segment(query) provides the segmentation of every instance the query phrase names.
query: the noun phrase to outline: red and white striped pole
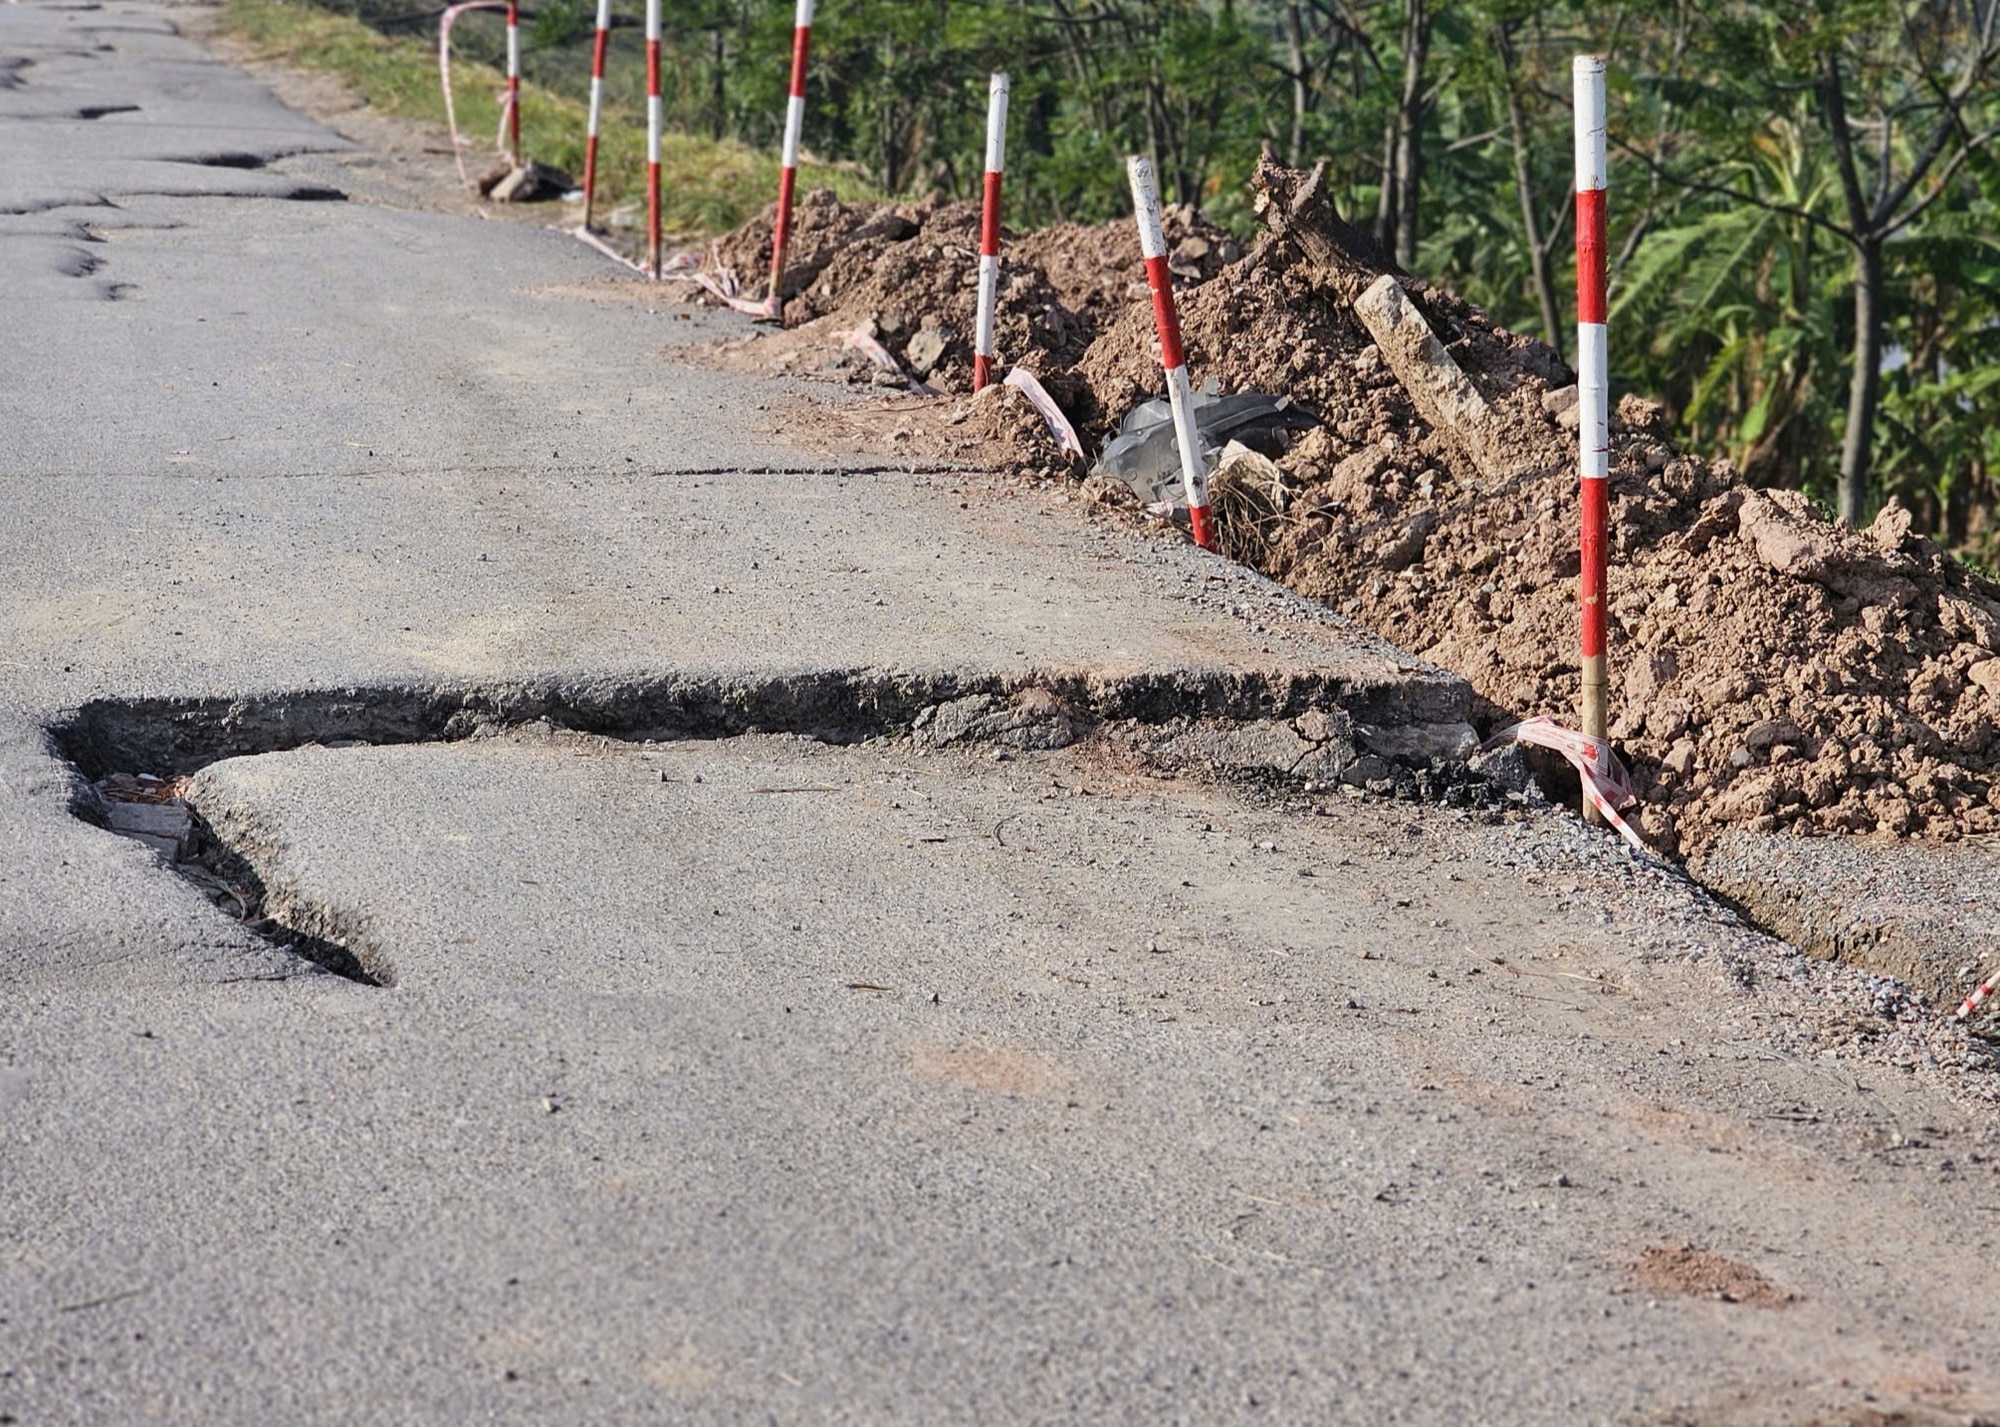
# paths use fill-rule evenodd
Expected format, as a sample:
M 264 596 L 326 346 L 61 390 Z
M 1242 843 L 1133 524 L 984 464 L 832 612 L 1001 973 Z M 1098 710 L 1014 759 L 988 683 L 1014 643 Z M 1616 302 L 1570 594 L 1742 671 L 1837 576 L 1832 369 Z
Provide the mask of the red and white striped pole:
M 778 210 L 773 239 L 772 272 L 765 315 L 776 317 L 782 311 L 781 284 L 788 244 L 805 104 L 805 89 L 811 27 L 814 13 L 814 0 L 797 0 L 792 65 L 781 162 L 782 166 Z
M 648 273 L 657 280 L 661 274 L 662 219 L 661 212 L 660 169 L 661 134 L 663 119 L 660 70 L 661 22 L 661 0 L 646 0 L 645 23 L 645 43 L 647 82 L 647 177 Z
M 1956 1013 L 1956 1018 L 1962 1021 L 1968 1018 L 1994 993 L 1996 986 L 2000 986 L 2000 971 L 1996 971 L 1978 986 L 1962 1003 Z
M 583 228 L 589 230 L 592 218 L 602 104 L 603 80 L 610 24 L 610 0 L 598 0 L 593 53 L 585 154 Z
M 1606 611 L 1606 536 L 1608 497 L 1608 347 L 1607 343 L 1605 65 L 1599 56 L 1577 56 L 1573 62 L 1575 152 L 1580 490 L 1581 721 L 1584 734 L 1603 740 L 1607 726 Z M 1586 816 L 1595 813 L 1586 799 Z
M 990 81 L 979 269 L 979 279 L 973 381 L 975 394 L 991 383 L 999 266 L 1001 194 L 1010 78 L 1004 73 L 995 72 Z
M 520 117 L 520 96 L 519 91 L 520 65 L 518 0 L 508 0 L 506 16 L 507 91 L 509 111 L 509 138 L 512 160 L 517 167 L 521 164 Z
M 1176 305 L 1174 300 L 1155 175 L 1151 161 L 1142 155 L 1128 158 L 1128 172 L 1150 293 L 1152 298 L 1168 392 L 1195 542 L 1205 550 L 1216 549 L 1208 499 L 1205 468 L 1192 406 L 1192 392 L 1186 370 Z

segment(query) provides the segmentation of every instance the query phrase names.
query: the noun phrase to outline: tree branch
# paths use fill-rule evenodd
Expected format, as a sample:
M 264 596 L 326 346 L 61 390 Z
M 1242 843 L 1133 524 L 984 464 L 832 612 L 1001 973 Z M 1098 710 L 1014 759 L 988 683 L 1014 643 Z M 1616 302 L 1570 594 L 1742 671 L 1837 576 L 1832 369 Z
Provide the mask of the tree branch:
M 1917 220 L 1928 207 L 1945 192 L 1958 169 L 1976 152 L 2000 136 L 2000 125 L 1976 135 L 1969 136 L 1963 145 L 1952 157 L 1938 176 L 1932 189 L 1908 212 L 1884 229 L 1882 235 L 1885 239 L 1894 235 Z
M 1666 181 L 1688 191 L 1706 193 L 1744 203 L 1771 213 L 1805 222 L 1850 243 L 1858 241 L 1854 232 L 1805 208 L 1773 202 L 1737 189 L 1672 172 L 1642 149 L 1607 134 L 1608 141 L 1619 151 L 1637 159 Z
M 1830 49 L 1825 56 L 1819 87 L 1828 131 L 1835 150 L 1839 174 L 1853 232 L 1857 236 L 1875 225 L 1863 193 L 1853 154 L 1853 137 L 1846 118 L 1844 89 L 1837 52 Z

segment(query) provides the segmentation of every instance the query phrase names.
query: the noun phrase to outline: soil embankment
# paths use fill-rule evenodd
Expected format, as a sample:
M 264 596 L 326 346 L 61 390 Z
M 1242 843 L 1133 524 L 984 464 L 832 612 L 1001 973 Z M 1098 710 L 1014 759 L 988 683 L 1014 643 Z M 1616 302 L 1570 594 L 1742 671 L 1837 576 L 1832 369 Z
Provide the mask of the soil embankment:
M 1690 853 L 1729 829 L 1959 838 L 2000 827 L 2000 589 L 1911 532 L 1908 514 L 1893 505 L 1862 532 L 1825 522 L 1797 492 L 1752 490 L 1729 465 L 1675 449 L 1659 408 L 1630 396 L 1620 403 L 1610 434 L 1614 741 L 1636 776 L 1639 827 L 1663 851 Z M 1497 327 L 1480 310 L 1405 276 L 1401 286 L 1489 407 L 1482 433 L 1434 428 L 1355 313 L 1354 300 L 1388 265 L 1331 211 L 1309 176 L 1265 164 L 1256 178 L 1268 231 L 1245 250 L 1185 210 L 1168 215 L 1185 340 L 1196 382 L 1291 396 L 1320 420 L 1273 451 L 1282 486 L 1248 499 L 1224 489 L 1216 497 L 1227 552 L 1472 681 L 1486 725 L 1574 708 L 1577 695 L 1574 376 L 1544 343 Z M 816 195 L 802 205 L 786 327 L 754 359 L 791 369 L 872 379 L 839 336 L 860 327 L 926 381 L 963 392 L 970 368 L 977 212 L 969 205 L 853 207 Z M 1094 449 L 1127 409 L 1160 389 L 1157 352 L 1136 241 L 1127 222 L 1022 235 L 1006 246 L 999 330 L 1002 361 L 1032 368 Z M 1064 463 L 1023 403 L 1001 395 L 899 408 L 897 437 L 911 453 L 962 454 L 968 432 L 996 440 L 1021 468 L 1053 475 Z M 769 255 L 769 215 L 717 244 L 718 261 L 753 274 Z M 1096 477 L 1085 488 L 1103 503 L 1124 503 L 1123 487 Z

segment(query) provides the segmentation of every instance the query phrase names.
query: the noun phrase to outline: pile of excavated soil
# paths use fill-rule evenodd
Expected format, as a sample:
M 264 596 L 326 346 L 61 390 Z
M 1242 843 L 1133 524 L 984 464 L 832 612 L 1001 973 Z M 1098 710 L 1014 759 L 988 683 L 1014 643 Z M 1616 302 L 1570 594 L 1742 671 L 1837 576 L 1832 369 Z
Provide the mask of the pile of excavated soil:
M 1615 742 L 1634 774 L 1640 829 L 1662 851 L 1691 852 L 1725 830 L 1909 834 L 1941 839 L 2000 829 L 2000 590 L 1910 533 L 1908 513 L 1892 506 L 1865 532 L 1828 524 L 1797 493 L 1746 488 L 1731 467 L 1674 450 L 1657 407 L 1627 397 L 1611 431 L 1609 623 Z M 1194 381 L 1296 397 L 1323 419 L 1273 455 L 1283 475 L 1282 510 L 1231 526 L 1230 506 L 1217 498 L 1226 551 L 1472 681 L 1488 729 L 1536 712 L 1572 719 L 1579 694 L 1575 397 L 1571 374 L 1544 344 L 1497 328 L 1477 309 L 1407 278 L 1403 287 L 1493 410 L 1484 452 L 1426 422 L 1354 313 L 1353 299 L 1386 266 L 1368 243 L 1338 221 L 1309 178 L 1265 164 L 1257 180 L 1269 233 L 1233 261 L 1220 238 L 1178 213 L 1172 241 L 1184 245 L 1179 300 Z M 1007 247 L 1002 362 L 1029 361 L 1093 446 L 1128 408 L 1161 388 L 1152 316 L 1129 223 L 1024 236 Z M 853 210 L 816 195 L 802 208 L 798 299 L 787 322 L 875 320 L 885 342 L 904 342 L 929 324 L 952 334 L 942 385 L 969 368 L 977 219 L 971 207 Z M 980 402 L 932 402 L 931 449 L 944 456 Z M 1022 465 L 1046 463 L 1048 448 L 1031 421 L 1011 411 L 990 434 L 1018 436 Z M 725 260 L 755 265 L 760 237 L 755 224 L 724 244 Z
M 864 372 L 864 362 L 840 358 L 839 332 L 861 328 L 881 342 L 910 373 L 942 390 L 965 392 L 970 386 L 976 319 L 980 208 L 973 203 L 843 204 L 829 191 L 814 191 L 797 204 L 783 283 L 784 323 L 794 340 L 769 345 L 767 355 L 790 354 L 811 346 L 844 370 Z M 1006 238 L 996 309 L 996 345 L 1005 366 L 1025 365 L 1068 407 L 1087 407 L 1088 391 L 1066 376 L 1107 323 L 1147 292 L 1135 227 L 1128 221 L 1095 226 L 1065 225 Z M 1183 281 L 1202 283 L 1240 255 L 1237 243 L 1191 210 L 1176 206 L 1164 214 L 1173 268 Z M 770 262 L 774 211 L 768 211 L 714 244 L 713 260 L 755 291 Z

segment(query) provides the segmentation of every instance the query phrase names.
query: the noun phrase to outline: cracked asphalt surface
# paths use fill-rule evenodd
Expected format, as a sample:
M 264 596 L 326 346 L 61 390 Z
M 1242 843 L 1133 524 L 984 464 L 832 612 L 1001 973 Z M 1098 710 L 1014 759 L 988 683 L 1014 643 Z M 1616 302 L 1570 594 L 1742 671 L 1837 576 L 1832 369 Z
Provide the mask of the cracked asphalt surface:
M 1256 725 L 1315 705 L 1422 724 L 1463 716 L 1463 685 L 1248 574 L 986 476 L 802 456 L 772 415 L 789 389 L 668 358 L 739 323 L 644 295 L 563 234 L 369 203 L 363 153 L 178 36 L 173 6 L 0 7 L 0 230 L 10 342 L 0 349 L 0 562 L 0 1418 L 17 1422 L 842 1421 L 1965 1422 L 2000 1413 L 1983 1302 L 1999 1150 L 1987 1074 L 1881 1046 L 1910 1031 L 1866 1025 L 1867 990 L 1746 928 L 1679 878 L 1548 812 L 1482 813 L 1193 777 L 1150 756 L 1146 721 L 1189 712 Z M 347 982 L 244 930 L 142 848 L 71 816 L 77 752 L 200 748 L 190 798 L 293 925 L 338 934 L 391 984 Z M 926 746 L 911 711 L 959 691 L 1056 687 L 1106 721 L 1061 749 Z M 1771 1286 L 1743 1303 L 1633 1272 L 1647 1250 L 1685 1244 L 1726 1257 Z M 708 720 L 646 741 L 667 706 Z

